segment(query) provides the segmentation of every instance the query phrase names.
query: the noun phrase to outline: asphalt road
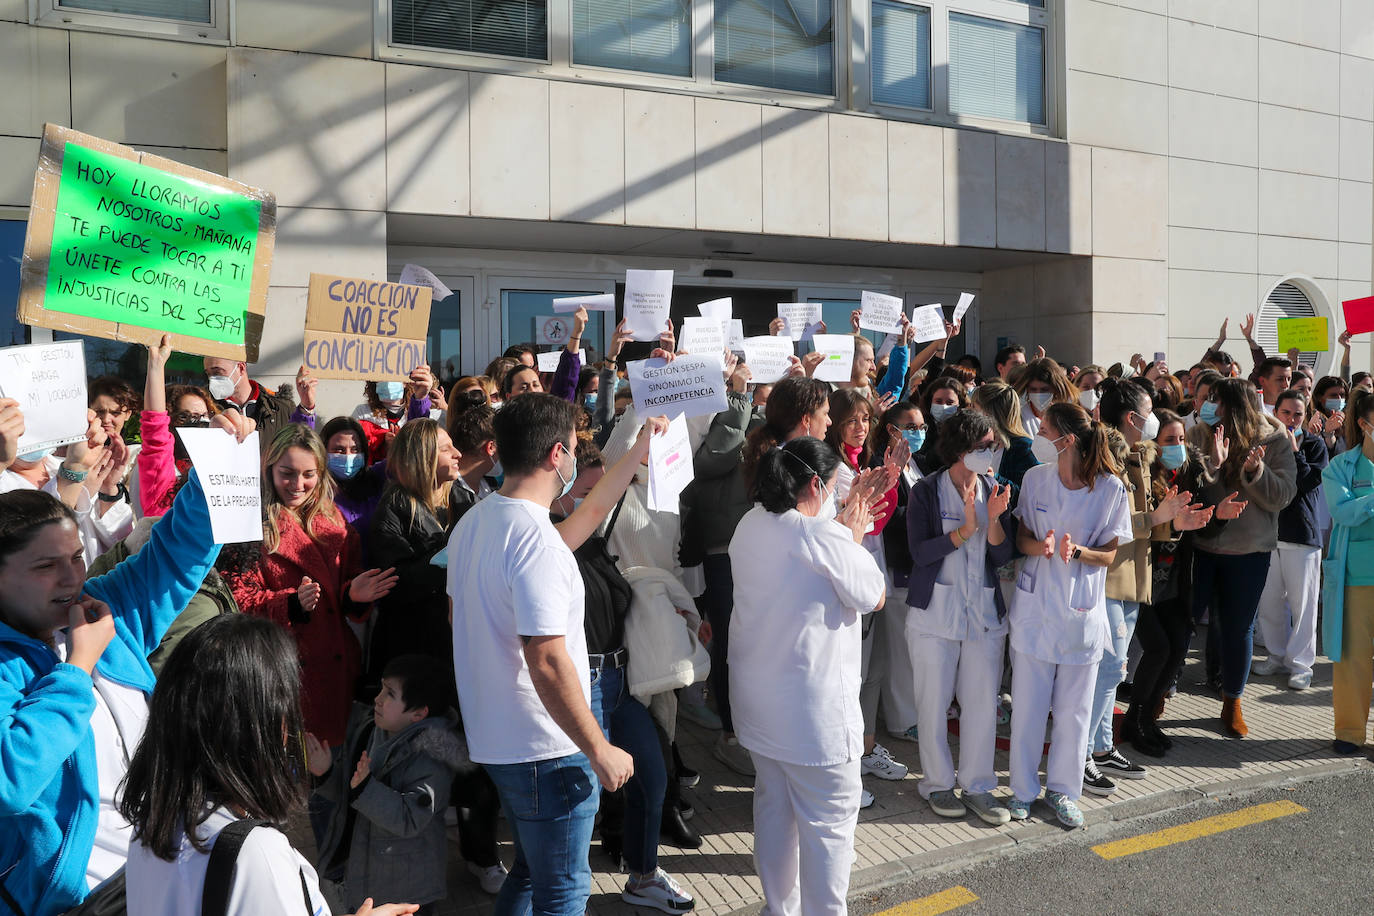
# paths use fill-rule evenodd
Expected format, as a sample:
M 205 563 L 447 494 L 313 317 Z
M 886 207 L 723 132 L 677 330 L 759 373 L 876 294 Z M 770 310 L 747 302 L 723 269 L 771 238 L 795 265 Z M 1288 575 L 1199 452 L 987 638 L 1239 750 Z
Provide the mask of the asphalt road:
M 930 916 L 944 911 L 959 916 L 983 914 L 1167 914 L 1173 916 L 1192 914 L 1369 914 L 1374 906 L 1374 768 L 1217 799 L 1206 799 L 1160 814 L 1068 832 L 1051 843 L 1001 853 L 978 864 L 939 873 L 851 899 L 850 910 L 856 916 Z M 1172 844 L 1131 852 L 1123 843 L 1103 850 L 1120 857 L 1105 860 L 1094 848 L 1171 828 L 1182 828 L 1137 846 L 1173 840 Z M 1227 815 L 1221 822 L 1205 820 Z

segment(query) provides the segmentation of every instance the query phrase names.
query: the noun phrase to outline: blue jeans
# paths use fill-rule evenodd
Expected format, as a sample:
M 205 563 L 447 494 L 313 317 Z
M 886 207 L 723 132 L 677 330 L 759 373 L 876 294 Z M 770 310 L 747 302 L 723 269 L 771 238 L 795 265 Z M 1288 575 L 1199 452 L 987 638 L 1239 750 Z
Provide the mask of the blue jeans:
M 1238 555 L 1226 555 L 1197 550 L 1195 554 L 1194 583 L 1194 609 L 1209 607 L 1214 634 L 1219 627 L 1220 641 L 1219 652 L 1224 697 L 1240 698 L 1248 679 L 1253 651 L 1253 633 L 1259 602 L 1267 577 L 1271 556 L 1269 551 Z
M 524 916 L 531 913 L 552 916 L 583 916 L 590 892 L 591 878 L 588 856 L 599 798 L 599 784 L 585 755 L 579 753 L 556 759 L 519 764 L 483 765 L 495 784 L 513 836 L 516 858 L 495 903 L 496 916 Z
M 624 669 L 602 669 L 592 671 L 591 707 L 609 742 L 632 755 L 635 773 L 625 787 L 625 803 L 622 852 L 630 871 L 639 874 L 652 874 L 656 869 L 660 825 L 667 782 L 666 763 L 652 717 L 646 707 L 628 693 Z
M 1095 753 L 1106 753 L 1114 746 L 1113 731 L 1114 702 L 1116 689 L 1124 680 L 1128 650 L 1139 614 L 1140 603 L 1107 598 L 1106 605 L 1110 634 L 1110 641 L 1098 666 L 1092 708 L 1089 718 L 1089 738 L 1090 750 Z

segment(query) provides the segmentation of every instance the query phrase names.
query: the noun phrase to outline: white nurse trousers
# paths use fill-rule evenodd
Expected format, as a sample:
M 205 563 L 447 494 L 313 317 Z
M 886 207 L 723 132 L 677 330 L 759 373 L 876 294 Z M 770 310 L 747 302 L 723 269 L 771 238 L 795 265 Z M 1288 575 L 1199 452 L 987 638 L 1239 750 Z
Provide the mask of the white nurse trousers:
M 1316 655 L 1316 637 L 1318 606 L 1321 584 L 1321 549 L 1281 541 L 1272 557 L 1263 591 L 1258 606 L 1258 629 L 1271 658 L 1280 659 L 1291 675 L 1311 673 Z
M 754 830 L 755 864 L 765 897 L 763 916 L 844 916 L 854 854 L 853 849 L 862 786 L 859 759 L 831 766 L 808 766 L 784 763 L 751 751 L 756 773 L 754 796 Z
M 911 609 L 906 605 L 907 589 L 903 587 L 890 587 L 882 616 L 881 625 L 885 626 L 888 652 L 888 672 L 883 684 L 882 701 L 883 716 L 889 733 L 899 735 L 917 724 L 918 714 L 913 664 L 905 631 L 907 618 Z
M 991 791 L 997 783 L 994 765 L 997 701 L 1000 689 L 1004 636 L 960 641 L 909 632 L 908 639 L 912 664 L 915 670 L 919 715 L 918 735 L 923 776 L 918 785 L 918 793 L 927 800 L 933 792 L 953 789 L 956 777 L 948 737 L 947 714 L 951 701 L 957 695 L 960 712 L 958 785 L 968 794 Z
M 1026 802 L 1034 801 L 1040 793 L 1039 765 L 1042 757 L 1046 726 L 1050 710 L 1054 713 L 1050 742 L 1046 787 L 1075 801 L 1081 796 L 1092 702 L 1098 664 L 1064 665 L 1048 662 L 1012 649 L 1012 735 L 1010 759 L 1010 784 L 1016 799 Z

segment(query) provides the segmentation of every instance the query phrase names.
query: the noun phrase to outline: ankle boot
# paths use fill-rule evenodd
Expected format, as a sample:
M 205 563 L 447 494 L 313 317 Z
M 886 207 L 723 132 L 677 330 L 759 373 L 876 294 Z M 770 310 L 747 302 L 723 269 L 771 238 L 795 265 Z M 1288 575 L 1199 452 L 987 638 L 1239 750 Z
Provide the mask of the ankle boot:
M 1224 731 L 1232 737 L 1244 737 L 1248 735 L 1248 728 L 1243 718 L 1239 697 L 1224 697 L 1221 721 Z
M 662 810 L 660 839 L 664 844 L 686 849 L 699 849 L 703 844 L 703 840 L 696 830 L 684 820 L 679 809 L 675 806 L 667 806 Z

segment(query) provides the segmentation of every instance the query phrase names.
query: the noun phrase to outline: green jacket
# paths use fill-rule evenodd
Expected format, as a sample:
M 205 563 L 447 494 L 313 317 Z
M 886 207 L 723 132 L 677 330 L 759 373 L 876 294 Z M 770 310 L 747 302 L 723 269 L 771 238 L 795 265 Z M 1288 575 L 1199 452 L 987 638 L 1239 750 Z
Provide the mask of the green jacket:
M 740 520 L 752 506 L 740 467 L 743 447 L 747 434 L 764 422 L 763 414 L 752 406 L 750 396 L 732 391 L 728 396 L 727 409 L 716 415 L 703 442 L 694 453 L 694 479 L 682 495 L 689 509 L 683 520 L 683 555 L 695 558 L 698 563 L 701 556 L 725 553 Z M 684 561 L 683 566 L 697 565 Z

